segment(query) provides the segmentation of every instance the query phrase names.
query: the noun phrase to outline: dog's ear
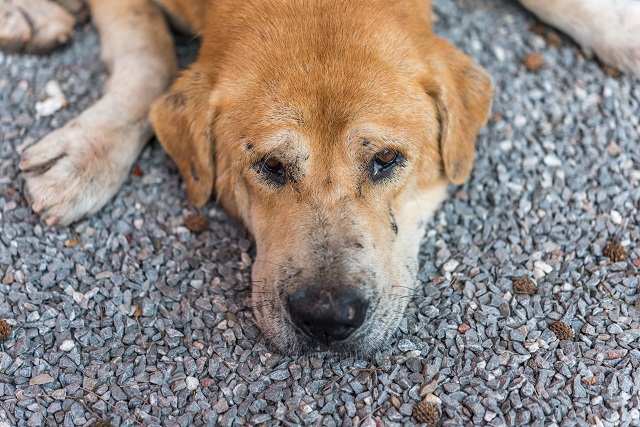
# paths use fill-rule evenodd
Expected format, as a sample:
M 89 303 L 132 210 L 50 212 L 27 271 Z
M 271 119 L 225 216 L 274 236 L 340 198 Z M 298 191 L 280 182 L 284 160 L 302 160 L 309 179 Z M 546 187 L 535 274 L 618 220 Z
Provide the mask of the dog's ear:
M 165 150 L 176 164 L 186 184 L 189 202 L 198 207 L 203 206 L 211 196 L 214 187 L 215 173 L 213 129 L 216 105 L 213 90 L 213 83 L 206 73 L 190 69 L 182 72 L 167 94 L 160 98 L 152 105 L 150 117 L 158 139 Z
M 477 134 L 486 124 L 492 103 L 493 87 L 491 76 L 471 59 L 446 40 L 432 37 L 429 41 L 425 58 L 427 66 L 427 74 L 424 80 L 425 89 L 435 100 L 437 106 L 440 125 L 440 150 L 446 175 L 454 184 L 462 184 L 468 177 L 473 166 L 475 142 Z

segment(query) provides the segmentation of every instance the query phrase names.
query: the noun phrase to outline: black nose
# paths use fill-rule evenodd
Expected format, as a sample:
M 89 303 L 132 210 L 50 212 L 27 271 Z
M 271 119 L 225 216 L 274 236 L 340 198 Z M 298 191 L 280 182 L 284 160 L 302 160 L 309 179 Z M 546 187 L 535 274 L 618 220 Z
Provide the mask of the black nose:
M 347 338 L 362 325 L 365 320 L 368 302 L 352 290 L 336 288 L 314 289 L 302 288 L 290 296 L 288 305 L 291 318 L 295 325 L 307 335 L 324 344 L 329 345 L 333 342 L 343 340 Z

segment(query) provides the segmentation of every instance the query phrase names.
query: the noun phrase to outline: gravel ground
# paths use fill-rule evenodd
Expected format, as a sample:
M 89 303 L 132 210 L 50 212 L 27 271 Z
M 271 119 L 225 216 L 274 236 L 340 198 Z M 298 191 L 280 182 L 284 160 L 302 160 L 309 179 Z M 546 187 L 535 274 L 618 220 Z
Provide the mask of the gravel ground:
M 94 29 L 84 26 L 70 46 L 46 58 L 0 54 L 0 312 L 15 330 L 0 350 L 0 426 L 89 425 L 99 416 L 118 426 L 260 425 L 386 426 L 418 424 L 411 415 L 413 405 L 431 392 L 440 400 L 444 425 L 485 425 L 640 426 L 640 298 L 639 293 L 640 235 L 640 87 L 638 79 L 606 75 L 596 62 L 585 58 L 570 40 L 544 27 L 532 32 L 533 18 L 513 3 L 503 1 L 437 0 L 438 29 L 489 69 L 497 84 L 493 118 L 479 139 L 476 168 L 468 184 L 451 190 L 451 197 L 437 213 L 422 246 L 420 286 L 394 340 L 370 361 L 332 356 L 290 358 L 267 351 L 249 309 L 252 244 L 249 235 L 211 202 L 199 212 L 208 218 L 210 230 L 195 234 L 186 229 L 185 218 L 192 213 L 176 170 L 157 143 L 150 144 L 118 196 L 96 215 L 69 228 L 47 228 L 22 200 L 17 166 L 20 150 L 62 125 L 97 99 L 106 78 Z M 36 118 L 35 103 L 42 98 L 47 80 L 58 80 L 71 105 L 50 117 Z M 512 281 L 517 278 L 534 278 L 540 291 L 534 295 L 515 294 Z M 602 251 L 615 238 L 627 249 L 624 261 L 612 262 Z M 570 326 L 576 337 L 560 341 L 548 327 L 560 319 Z M 531 52 L 539 53 L 545 62 L 537 72 L 526 70 L 522 60 Z M 198 45 L 180 42 L 182 60 L 192 59 Z

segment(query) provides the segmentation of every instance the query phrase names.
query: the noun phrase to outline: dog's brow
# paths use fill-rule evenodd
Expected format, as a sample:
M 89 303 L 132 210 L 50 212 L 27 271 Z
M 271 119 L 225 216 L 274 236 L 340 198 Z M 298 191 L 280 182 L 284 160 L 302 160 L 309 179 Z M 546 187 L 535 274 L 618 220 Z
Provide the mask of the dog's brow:
M 267 121 L 271 122 L 280 123 L 284 122 L 289 123 L 293 122 L 297 125 L 302 125 L 304 121 L 301 112 L 295 108 L 291 106 L 285 105 L 278 105 L 271 109 L 268 113 L 267 117 Z

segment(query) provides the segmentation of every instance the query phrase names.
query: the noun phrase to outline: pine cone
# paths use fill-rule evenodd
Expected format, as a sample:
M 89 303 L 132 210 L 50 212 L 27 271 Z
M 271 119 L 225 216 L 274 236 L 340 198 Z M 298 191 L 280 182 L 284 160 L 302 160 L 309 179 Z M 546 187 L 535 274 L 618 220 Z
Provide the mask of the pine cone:
M 516 294 L 521 294 L 532 295 L 536 294 L 538 290 L 536 283 L 532 280 L 528 278 L 518 278 L 513 280 L 513 289 Z
M 206 218 L 202 215 L 188 215 L 185 220 L 186 227 L 192 232 L 197 233 L 205 231 L 209 229 L 208 222 Z
M 542 56 L 536 53 L 530 53 L 525 57 L 524 62 L 525 67 L 528 71 L 535 72 L 539 70 L 543 66 L 544 62 Z
M 431 403 L 427 402 L 424 400 L 414 405 L 412 413 L 413 415 L 419 423 L 425 423 L 429 427 L 435 427 L 439 425 L 440 419 L 440 415 L 437 407 Z
M 613 262 L 617 262 L 626 260 L 627 255 L 627 251 L 615 238 L 608 243 L 603 250 L 603 255 L 609 258 Z
M 6 340 L 10 337 L 12 333 L 12 329 L 11 325 L 7 323 L 5 319 L 0 319 L 0 342 L 2 342 Z
M 569 325 L 562 321 L 555 321 L 549 325 L 549 329 L 555 334 L 558 339 L 563 340 L 571 339 L 575 336 L 575 332 Z

